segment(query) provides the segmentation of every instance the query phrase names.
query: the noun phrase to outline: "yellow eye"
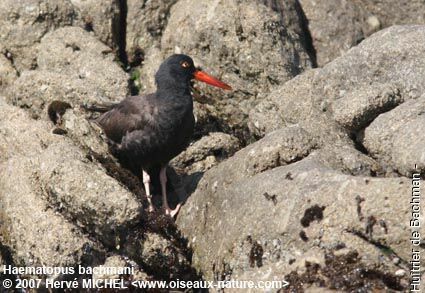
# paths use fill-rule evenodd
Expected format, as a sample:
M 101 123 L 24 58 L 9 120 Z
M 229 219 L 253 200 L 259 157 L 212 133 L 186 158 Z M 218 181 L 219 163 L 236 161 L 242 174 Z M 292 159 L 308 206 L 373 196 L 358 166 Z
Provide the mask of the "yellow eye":
M 189 62 L 185 61 L 184 60 L 181 64 L 182 67 L 185 68 L 189 68 L 190 66 Z

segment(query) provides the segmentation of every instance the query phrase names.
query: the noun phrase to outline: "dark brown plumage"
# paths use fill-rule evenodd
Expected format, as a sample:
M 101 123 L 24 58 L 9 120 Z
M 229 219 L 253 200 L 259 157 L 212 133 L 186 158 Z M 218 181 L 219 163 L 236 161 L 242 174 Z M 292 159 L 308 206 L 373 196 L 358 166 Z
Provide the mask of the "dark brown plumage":
M 193 111 L 193 102 L 190 90 L 190 81 L 194 78 L 225 89 L 231 89 L 229 86 L 195 68 L 193 61 L 189 56 L 179 54 L 171 56 L 162 63 L 155 77 L 157 88 L 155 93 L 143 96 L 132 96 L 113 106 L 97 120 L 105 132 L 111 143 L 111 148 L 123 165 L 135 172 L 143 171 L 143 179 L 151 210 L 150 179 L 148 171 L 155 167 L 160 167 L 160 179 L 164 204 L 166 213 L 173 216 L 178 212 L 179 204 L 174 211 L 170 209 L 166 198 L 166 176 L 165 172 L 168 162 L 187 147 L 193 134 L 195 122 Z

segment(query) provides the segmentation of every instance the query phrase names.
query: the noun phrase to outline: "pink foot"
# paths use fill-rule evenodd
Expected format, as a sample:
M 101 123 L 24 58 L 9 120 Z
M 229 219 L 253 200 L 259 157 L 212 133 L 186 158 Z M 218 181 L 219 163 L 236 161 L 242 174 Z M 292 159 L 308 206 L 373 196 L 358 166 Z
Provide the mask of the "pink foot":
M 148 212 L 151 213 L 155 211 L 155 210 L 154 206 L 150 204 L 148 208 Z
M 173 218 L 176 216 L 180 209 L 181 205 L 180 203 L 179 203 L 174 210 L 170 209 L 169 207 L 165 208 L 165 214 L 168 215 Z

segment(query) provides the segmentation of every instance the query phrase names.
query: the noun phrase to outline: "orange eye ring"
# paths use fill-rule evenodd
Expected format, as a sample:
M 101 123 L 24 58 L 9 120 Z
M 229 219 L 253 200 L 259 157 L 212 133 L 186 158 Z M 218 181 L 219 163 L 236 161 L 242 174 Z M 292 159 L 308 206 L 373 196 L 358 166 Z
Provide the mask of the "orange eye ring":
M 190 66 L 189 62 L 185 61 L 183 61 L 182 63 L 181 61 L 181 66 L 184 68 L 189 68 Z

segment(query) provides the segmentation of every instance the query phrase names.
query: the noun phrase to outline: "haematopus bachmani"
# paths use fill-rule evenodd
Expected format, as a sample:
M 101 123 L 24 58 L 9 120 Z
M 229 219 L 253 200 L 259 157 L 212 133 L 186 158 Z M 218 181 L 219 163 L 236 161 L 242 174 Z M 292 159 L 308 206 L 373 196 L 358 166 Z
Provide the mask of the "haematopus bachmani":
M 178 211 L 181 206 L 180 202 L 173 211 L 169 206 L 166 193 L 166 169 L 168 162 L 187 147 L 191 139 L 194 129 L 195 121 L 193 113 L 193 102 L 190 85 L 191 80 L 195 79 L 223 89 L 231 89 L 231 87 L 200 70 L 195 68 L 193 60 L 188 56 L 181 54 L 175 54 L 166 59 L 160 66 L 155 76 L 157 89 L 155 93 L 142 96 L 129 96 L 98 118 L 98 122 L 113 145 L 114 151 L 118 158 L 133 170 L 142 171 L 144 184 L 149 204 L 149 210 L 153 210 L 150 188 L 150 176 L 147 172 L 154 167 L 160 167 L 160 180 L 164 207 L 167 214 L 173 217 Z

